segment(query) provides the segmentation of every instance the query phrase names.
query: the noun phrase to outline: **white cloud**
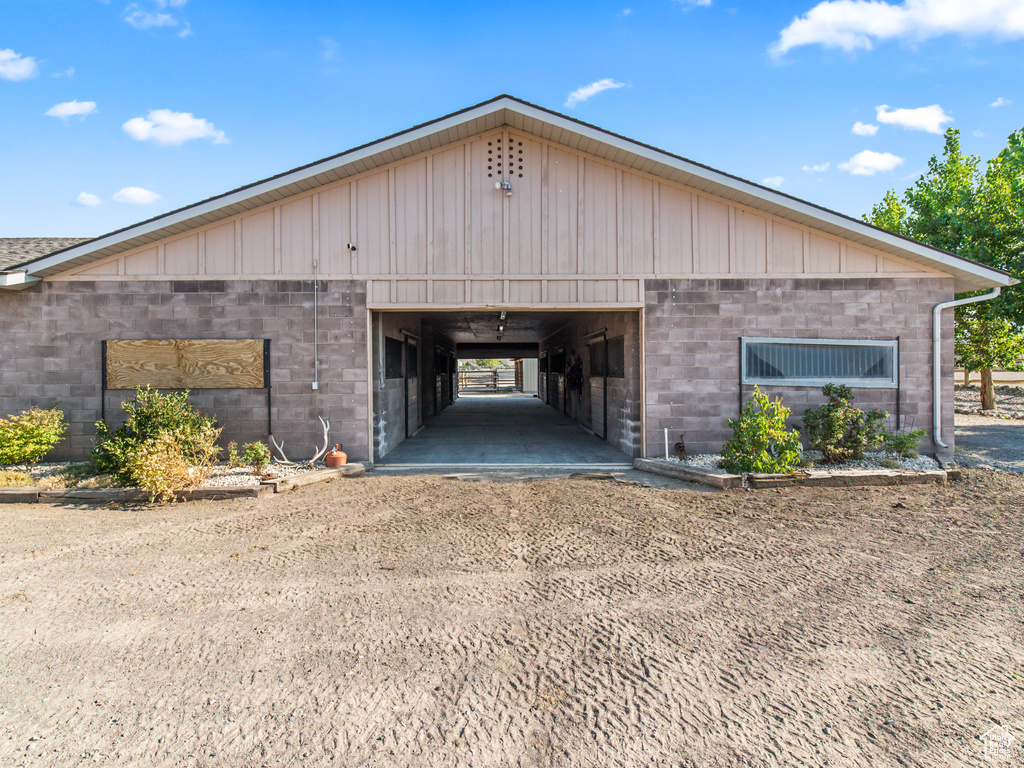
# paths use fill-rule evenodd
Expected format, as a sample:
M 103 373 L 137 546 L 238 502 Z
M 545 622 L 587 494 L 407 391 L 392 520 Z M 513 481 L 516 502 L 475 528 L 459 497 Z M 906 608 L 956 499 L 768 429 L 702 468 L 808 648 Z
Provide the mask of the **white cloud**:
M 337 57 L 340 47 L 338 41 L 325 37 L 320 37 L 321 49 L 321 54 L 323 61 L 328 62 L 334 61 Z
M 185 22 L 182 27 L 178 34 L 178 38 L 186 38 L 192 36 L 192 28 L 190 22 Z
M 102 201 L 99 197 L 93 194 L 83 191 L 78 194 L 75 200 L 75 203 L 80 206 L 87 207 L 93 207 L 101 205 Z
M 155 0 L 158 7 L 162 9 L 168 7 L 182 7 L 187 4 L 187 0 Z
M 761 184 L 767 186 L 771 187 L 778 188 L 782 186 L 784 182 L 784 177 L 780 176 L 772 176 L 761 179 Z
M 223 131 L 217 130 L 213 124 L 204 119 L 194 117 L 191 113 L 177 112 L 165 109 L 151 111 L 147 118 L 137 117 L 129 120 L 122 125 L 123 130 L 136 140 L 143 141 L 148 140 L 160 145 L 180 145 L 192 139 L 211 139 L 216 144 L 230 143 Z
M 824 163 L 812 165 L 803 165 L 802 168 L 803 171 L 809 173 L 820 173 L 824 172 L 828 170 L 830 166 L 830 162 L 824 162 Z
M 1012 104 L 1013 102 L 1000 96 L 995 101 L 990 104 L 991 107 L 996 108 Z
M 872 176 L 879 172 L 889 171 L 903 163 L 904 159 L 890 153 L 880 153 L 869 150 L 865 150 L 853 156 L 849 161 L 838 164 L 839 168 L 855 175 Z
M 610 89 L 617 89 L 625 86 L 625 83 L 617 82 L 610 78 L 606 78 L 585 86 L 581 87 L 569 94 L 565 106 L 571 108 L 582 102 L 603 91 Z
M 2 49 L 0 53 L 0 78 L 12 81 L 19 81 L 29 79 L 38 75 L 39 71 L 34 57 L 23 56 L 10 49 Z
M 982 138 L 985 134 L 980 130 L 976 129 L 972 131 L 972 135 L 977 138 Z
M 114 202 L 129 204 L 145 205 L 153 203 L 161 199 L 161 196 L 156 192 L 139 187 L 125 187 L 114 194 L 113 198 Z
M 82 118 L 97 111 L 97 102 L 89 101 L 80 102 L 76 100 L 57 104 L 50 108 L 44 115 L 56 117 L 66 120 L 70 117 L 75 116 Z
M 980 0 L 973 2 L 958 0 L 906 0 L 898 4 L 875 0 L 825 0 L 795 19 L 781 31 L 779 38 L 769 49 L 772 55 L 780 56 L 797 47 L 816 44 L 849 52 L 857 49 L 872 50 L 874 42 L 895 39 L 916 42 L 944 35 L 979 36 L 986 35 L 1003 39 L 1024 38 L 1024 5 L 1018 0 Z
M 632 15 L 634 9 L 630 8 L 625 8 L 621 10 L 620 15 L 624 16 L 628 16 Z
M 62 72 L 56 72 L 52 74 L 52 77 L 57 78 L 65 77 L 70 78 L 74 76 L 75 72 L 74 67 L 70 66 Z
M 852 132 L 857 135 L 864 136 L 874 136 L 879 131 L 879 126 L 871 124 L 867 124 L 857 121 L 852 127 Z
M 879 122 L 901 126 L 905 129 L 912 130 L 920 130 L 936 134 L 942 133 L 944 123 L 953 122 L 953 118 L 945 113 L 939 104 L 912 109 L 899 109 L 889 110 L 888 104 L 876 107 L 876 118 Z
M 677 4 L 685 8 L 697 6 L 698 7 L 710 7 L 712 3 L 712 0 L 674 0 Z
M 142 30 L 153 28 L 168 27 L 174 27 L 178 26 L 178 21 L 171 15 L 164 13 L 155 13 L 142 10 L 137 5 L 133 4 L 127 7 L 125 21 L 129 24 L 137 29 Z

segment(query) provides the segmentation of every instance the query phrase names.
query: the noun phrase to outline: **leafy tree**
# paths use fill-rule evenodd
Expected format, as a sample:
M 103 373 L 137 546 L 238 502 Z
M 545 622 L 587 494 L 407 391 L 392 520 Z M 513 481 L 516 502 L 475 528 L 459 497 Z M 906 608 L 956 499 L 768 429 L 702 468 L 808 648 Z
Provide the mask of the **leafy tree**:
M 891 189 L 864 219 L 869 223 L 933 246 L 1009 272 L 1017 277 L 1024 276 L 1024 128 L 1010 135 L 1006 147 L 981 170 L 979 157 L 962 153 L 959 131 L 951 128 L 946 130 L 943 154 L 930 159 L 925 173 L 900 197 Z M 956 308 L 957 359 L 970 370 L 980 370 L 982 375 L 982 408 L 995 408 L 992 367 L 1009 367 L 1021 341 L 1021 326 L 1024 321 L 1024 292 L 1019 286 L 1004 290 L 997 300 Z

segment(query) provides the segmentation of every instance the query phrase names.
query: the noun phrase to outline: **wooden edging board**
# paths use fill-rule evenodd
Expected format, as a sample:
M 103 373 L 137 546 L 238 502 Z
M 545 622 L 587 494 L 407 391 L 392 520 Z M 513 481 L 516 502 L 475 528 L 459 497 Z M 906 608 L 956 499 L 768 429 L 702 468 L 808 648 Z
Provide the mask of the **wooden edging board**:
M 888 486 L 918 484 L 944 484 L 949 480 L 960 480 L 960 469 L 950 470 L 945 469 L 925 471 L 891 470 L 880 469 L 876 470 L 851 470 L 833 473 L 818 473 L 798 472 L 791 474 L 763 474 L 751 473 L 746 476 L 750 488 L 755 489 L 805 486 L 818 487 Z M 654 459 L 634 459 L 634 468 L 639 470 L 722 489 L 743 488 L 743 475 L 712 473 L 677 463 Z
M 276 493 L 283 493 L 303 486 L 330 481 L 341 477 L 361 475 L 373 466 L 367 462 L 348 464 L 338 468 L 311 471 L 303 474 L 264 482 L 257 486 L 231 486 L 202 488 L 176 492 L 177 501 L 222 500 L 237 498 L 257 498 Z M 106 503 L 147 502 L 150 494 L 142 490 L 117 488 L 105 489 L 50 489 L 35 487 L 19 487 L 15 488 L 0 488 L 0 503 L 48 503 L 63 502 Z

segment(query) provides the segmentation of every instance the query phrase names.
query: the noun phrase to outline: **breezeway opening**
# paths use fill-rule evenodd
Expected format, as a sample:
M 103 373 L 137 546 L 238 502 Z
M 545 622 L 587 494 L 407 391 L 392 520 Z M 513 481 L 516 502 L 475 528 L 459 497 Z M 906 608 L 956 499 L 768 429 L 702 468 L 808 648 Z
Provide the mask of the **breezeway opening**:
M 641 452 L 640 319 L 638 310 L 554 310 L 475 309 L 443 311 L 385 311 L 372 313 L 373 349 L 373 440 L 375 461 L 384 466 L 626 466 Z M 513 392 L 488 393 L 477 387 L 460 387 L 459 359 L 507 358 L 517 362 Z

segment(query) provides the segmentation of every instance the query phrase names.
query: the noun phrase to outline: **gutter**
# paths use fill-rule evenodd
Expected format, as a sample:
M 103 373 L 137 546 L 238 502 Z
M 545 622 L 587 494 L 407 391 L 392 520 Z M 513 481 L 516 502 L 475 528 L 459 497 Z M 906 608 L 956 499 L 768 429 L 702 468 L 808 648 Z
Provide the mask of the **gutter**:
M 21 290 L 40 282 L 40 278 L 35 276 L 29 276 L 26 269 L 11 271 L 0 271 L 0 288 L 12 290 Z
M 994 299 L 999 296 L 1001 291 L 1001 287 L 995 287 L 990 293 L 958 300 L 952 300 L 935 304 L 932 311 L 933 323 L 933 434 L 933 442 L 942 449 L 947 449 L 951 446 L 942 441 L 941 410 L 941 327 L 940 315 L 943 309 Z

